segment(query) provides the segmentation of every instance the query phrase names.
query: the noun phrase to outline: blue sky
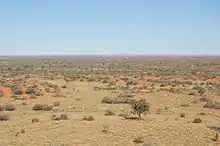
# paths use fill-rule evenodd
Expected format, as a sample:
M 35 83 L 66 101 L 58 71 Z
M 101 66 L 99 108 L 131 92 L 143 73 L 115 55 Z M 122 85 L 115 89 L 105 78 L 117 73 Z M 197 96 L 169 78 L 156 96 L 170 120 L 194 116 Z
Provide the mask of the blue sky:
M 16 0 L 12 1 L 8 0 L 0 0 L 0 55 L 9 54 L 19 55 L 24 54 L 40 55 L 41 54 L 220 54 L 220 0 L 139 0 Z

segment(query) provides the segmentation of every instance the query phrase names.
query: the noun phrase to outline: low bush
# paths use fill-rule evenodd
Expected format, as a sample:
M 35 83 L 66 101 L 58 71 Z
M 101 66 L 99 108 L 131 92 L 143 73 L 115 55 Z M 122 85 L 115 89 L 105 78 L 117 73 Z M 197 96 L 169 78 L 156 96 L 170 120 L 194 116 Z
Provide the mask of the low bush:
M 53 107 L 48 105 L 42 104 L 35 104 L 32 108 L 32 110 L 39 111 L 48 111 L 52 110 Z
M 7 114 L 1 113 L 0 116 L 0 121 L 8 121 L 9 120 L 9 116 Z

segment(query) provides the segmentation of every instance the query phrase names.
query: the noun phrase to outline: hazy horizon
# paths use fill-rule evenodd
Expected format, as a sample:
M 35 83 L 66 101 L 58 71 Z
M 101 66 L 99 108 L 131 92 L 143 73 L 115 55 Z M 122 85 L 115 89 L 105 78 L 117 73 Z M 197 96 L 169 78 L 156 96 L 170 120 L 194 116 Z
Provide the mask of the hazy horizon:
M 159 56 L 167 56 L 171 55 L 186 56 L 205 56 L 203 55 L 215 56 L 220 53 L 220 1 L 216 0 L 211 0 L 207 1 L 197 0 L 192 1 L 188 0 L 182 1 L 176 1 L 170 0 L 166 1 L 160 0 L 156 1 L 150 0 L 151 1 L 139 0 L 140 1 L 127 0 L 126 2 L 113 0 L 111 1 L 104 1 L 98 0 L 90 1 L 86 0 L 78 1 L 65 0 L 61 1 L 57 0 L 48 0 L 28 1 L 22 0 L 8 1 L 4 0 L 0 2 L 0 16 L 1 20 L 0 27 L 0 56 L 37 56 L 42 55 L 46 56 L 67 55 L 127 55 L 132 56 L 136 55 Z

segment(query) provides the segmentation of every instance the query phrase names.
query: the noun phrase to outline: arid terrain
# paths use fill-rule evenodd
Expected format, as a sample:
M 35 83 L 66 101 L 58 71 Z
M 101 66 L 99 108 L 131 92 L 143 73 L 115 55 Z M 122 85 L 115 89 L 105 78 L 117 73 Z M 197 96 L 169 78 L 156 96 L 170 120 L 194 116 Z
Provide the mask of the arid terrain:
M 159 56 L 129 56 L 125 57 L 119 56 L 41 56 L 17 57 L 0 57 L 0 76 L 1 80 L 0 89 L 0 145 L 5 146 L 122 146 L 220 146 L 220 57 L 201 57 L 169 56 L 165 57 Z

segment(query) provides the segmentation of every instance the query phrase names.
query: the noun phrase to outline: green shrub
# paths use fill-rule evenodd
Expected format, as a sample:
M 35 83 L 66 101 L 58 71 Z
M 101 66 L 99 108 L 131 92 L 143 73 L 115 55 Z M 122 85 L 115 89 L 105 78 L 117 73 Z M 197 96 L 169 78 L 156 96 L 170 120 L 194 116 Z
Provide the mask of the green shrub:
M 143 114 L 147 114 L 145 113 L 149 112 L 150 106 L 150 104 L 145 101 L 147 100 L 144 99 L 142 99 L 138 101 L 134 100 L 129 104 L 131 104 L 131 108 L 132 108 L 134 114 L 137 114 L 139 119 L 141 119 L 141 115 Z

